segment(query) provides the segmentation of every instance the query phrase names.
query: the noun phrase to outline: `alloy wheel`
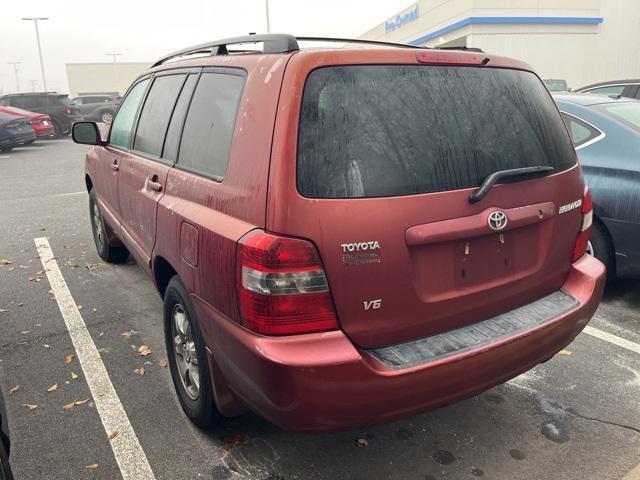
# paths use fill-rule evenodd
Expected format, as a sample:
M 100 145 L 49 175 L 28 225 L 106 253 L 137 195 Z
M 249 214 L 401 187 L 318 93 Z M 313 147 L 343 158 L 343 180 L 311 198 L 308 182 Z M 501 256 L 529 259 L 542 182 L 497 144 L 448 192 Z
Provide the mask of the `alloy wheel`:
M 188 396 L 193 400 L 197 400 L 199 396 L 200 384 L 200 372 L 195 343 L 192 333 L 191 326 L 186 309 L 179 303 L 174 305 L 171 316 L 172 335 L 174 350 L 174 356 L 178 372 L 183 386 Z

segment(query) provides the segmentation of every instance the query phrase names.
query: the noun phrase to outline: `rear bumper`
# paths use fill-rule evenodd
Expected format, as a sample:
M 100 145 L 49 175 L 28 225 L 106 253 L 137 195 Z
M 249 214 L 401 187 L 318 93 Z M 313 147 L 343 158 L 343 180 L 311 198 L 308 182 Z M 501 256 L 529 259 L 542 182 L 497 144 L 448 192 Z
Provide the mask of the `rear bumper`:
M 320 432 L 353 428 L 390 421 L 396 418 L 429 410 L 479 393 L 497 384 L 502 383 L 546 360 L 570 343 L 585 326 L 597 308 L 605 284 L 605 267 L 598 261 L 586 254 L 574 264 L 562 290 L 578 301 L 574 308 L 536 327 L 462 353 L 404 369 L 390 368 L 366 352 L 355 347 L 342 331 L 285 337 L 263 337 L 255 335 L 234 324 L 198 299 L 194 298 L 206 342 L 215 357 L 211 358 L 229 390 L 246 406 L 282 428 L 295 431 Z

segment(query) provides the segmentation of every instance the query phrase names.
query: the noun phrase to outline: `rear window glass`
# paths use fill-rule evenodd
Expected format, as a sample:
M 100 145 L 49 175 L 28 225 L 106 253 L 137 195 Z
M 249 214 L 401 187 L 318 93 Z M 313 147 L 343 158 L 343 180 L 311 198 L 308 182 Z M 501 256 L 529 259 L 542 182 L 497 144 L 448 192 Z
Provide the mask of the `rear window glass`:
M 532 73 L 513 70 L 469 67 L 395 66 L 345 66 L 320 68 L 308 76 L 303 98 L 299 131 L 297 175 L 298 190 L 304 196 L 316 198 L 346 198 L 407 195 L 476 187 L 494 171 L 541 165 L 552 166 L 557 172 L 572 167 L 576 161 L 572 144 L 556 108 L 542 83 Z
M 627 103 L 615 104 L 606 104 L 599 106 L 599 109 L 603 109 L 608 115 L 634 129 L 640 132 L 640 103 L 632 102 Z
M 221 180 L 226 172 L 237 111 L 244 84 L 244 75 L 239 73 L 208 73 L 204 72 L 198 82 L 185 121 L 179 150 L 178 167 L 216 179 Z

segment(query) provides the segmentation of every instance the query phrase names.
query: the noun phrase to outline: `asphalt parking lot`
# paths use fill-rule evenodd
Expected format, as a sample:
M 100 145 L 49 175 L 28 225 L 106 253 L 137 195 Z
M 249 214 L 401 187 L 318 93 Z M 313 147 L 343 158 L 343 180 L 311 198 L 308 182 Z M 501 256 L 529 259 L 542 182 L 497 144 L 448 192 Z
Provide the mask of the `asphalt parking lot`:
M 39 143 L 0 155 L 0 258 L 12 262 L 0 266 L 0 385 L 5 395 L 13 442 L 12 462 L 17 479 L 122 479 L 112 448 L 119 432 L 107 431 L 78 360 L 71 337 L 38 254 L 34 239 L 46 237 L 142 450 L 130 451 L 125 461 L 140 462 L 145 457 L 156 479 L 442 479 L 489 478 L 496 479 L 602 479 L 639 478 L 640 448 L 640 282 L 621 281 L 611 286 L 588 331 L 551 360 L 501 386 L 469 400 L 390 424 L 354 431 L 312 436 L 284 432 L 252 414 L 228 420 L 218 430 L 204 433 L 191 426 L 179 407 L 165 360 L 160 299 L 151 282 L 134 263 L 114 267 L 101 262 L 93 247 L 83 175 L 85 148 L 66 139 Z M 151 355 L 141 356 L 137 351 L 143 344 L 151 347 Z

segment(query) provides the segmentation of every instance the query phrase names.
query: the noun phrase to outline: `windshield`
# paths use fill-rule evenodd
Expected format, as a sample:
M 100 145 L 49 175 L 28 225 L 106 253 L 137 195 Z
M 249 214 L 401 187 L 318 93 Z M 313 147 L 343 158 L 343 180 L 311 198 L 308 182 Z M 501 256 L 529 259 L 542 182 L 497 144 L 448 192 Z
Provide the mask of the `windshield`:
M 399 66 L 343 66 L 318 69 L 309 74 L 304 94 L 300 121 L 297 180 L 300 193 L 308 197 L 325 198 L 343 198 L 405 195 L 477 187 L 487 176 L 496 171 L 542 165 L 562 171 L 576 164 L 574 150 L 558 112 L 543 85 L 533 73 L 512 70 L 468 67 Z

